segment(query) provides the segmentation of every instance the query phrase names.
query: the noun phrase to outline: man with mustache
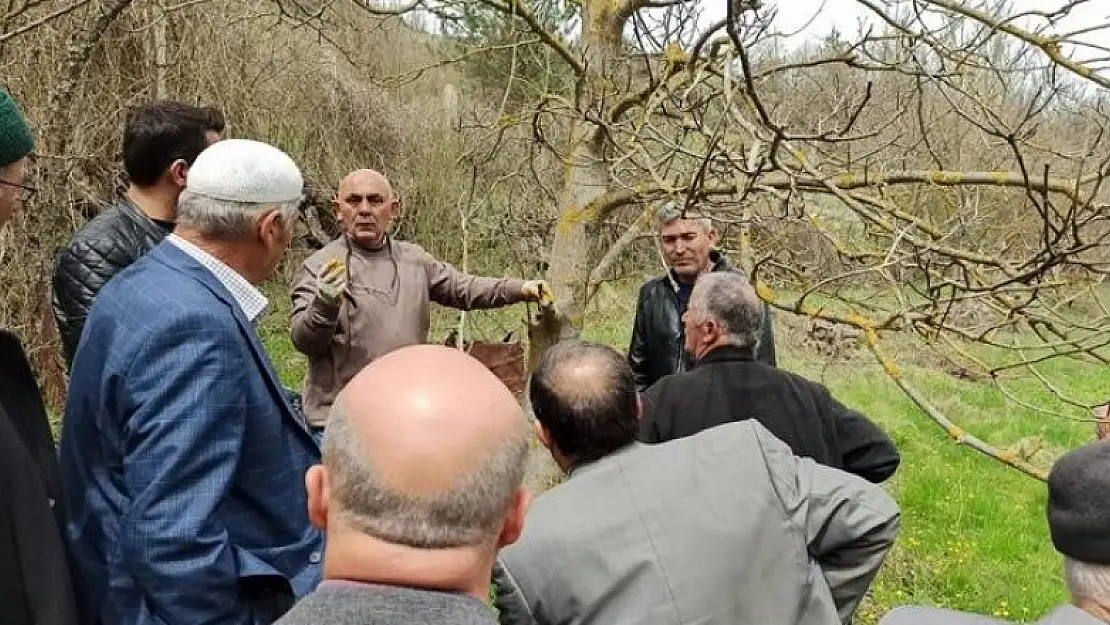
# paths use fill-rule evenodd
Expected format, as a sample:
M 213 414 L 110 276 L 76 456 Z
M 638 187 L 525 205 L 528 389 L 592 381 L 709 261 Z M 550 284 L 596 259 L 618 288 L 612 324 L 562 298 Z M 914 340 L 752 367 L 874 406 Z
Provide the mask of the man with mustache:
M 304 412 L 316 436 L 320 437 L 330 408 L 340 390 L 371 361 L 398 348 L 427 342 L 430 302 L 463 310 L 495 308 L 552 296 L 545 281 L 471 276 L 432 256 L 417 244 L 396 240 L 389 235 L 390 226 L 401 208 L 387 178 L 377 171 L 366 169 L 351 172 L 341 181 L 333 205 L 343 234 L 307 259 L 298 272 L 292 294 L 291 342 L 310 359 L 304 394 Z

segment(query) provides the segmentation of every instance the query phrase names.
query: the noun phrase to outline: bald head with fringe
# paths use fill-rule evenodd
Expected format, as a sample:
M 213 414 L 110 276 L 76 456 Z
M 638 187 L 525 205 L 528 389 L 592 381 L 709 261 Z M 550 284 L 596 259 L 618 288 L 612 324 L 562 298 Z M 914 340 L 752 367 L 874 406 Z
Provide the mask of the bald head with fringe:
M 422 549 L 441 549 L 479 545 L 495 538 L 522 482 L 528 446 L 527 425 L 517 401 L 505 385 L 480 362 L 459 350 L 429 344 L 402 348 L 375 361 L 353 378 L 337 399 L 328 420 L 323 450 L 331 486 L 331 501 L 335 518 L 345 525 L 386 542 Z

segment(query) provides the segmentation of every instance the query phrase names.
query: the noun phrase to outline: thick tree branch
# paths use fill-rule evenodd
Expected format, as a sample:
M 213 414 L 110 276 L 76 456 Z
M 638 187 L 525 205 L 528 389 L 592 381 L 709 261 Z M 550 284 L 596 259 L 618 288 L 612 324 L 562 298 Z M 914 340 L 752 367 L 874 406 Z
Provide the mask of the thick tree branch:
M 827 186 L 831 185 L 843 191 L 904 185 L 934 185 L 938 187 L 980 186 L 1010 188 L 1028 188 L 1034 191 L 1057 193 L 1074 200 L 1079 187 L 1096 182 L 1100 176 L 1092 174 L 1076 180 L 1057 178 L 1025 180 L 1020 172 L 1000 171 L 983 171 L 908 170 L 885 172 L 858 171 L 835 174 L 824 177 L 773 172 L 752 180 L 752 188 L 756 191 L 783 190 L 802 190 L 816 192 L 827 192 Z M 716 196 L 725 197 L 737 194 L 740 190 L 736 184 L 707 185 L 697 189 L 687 186 L 666 188 L 653 184 L 646 184 L 633 189 L 623 189 L 611 192 L 597 200 L 592 214 L 599 219 L 606 217 L 615 210 L 636 202 L 656 199 L 673 194 L 693 194 L 698 200 Z
M 608 273 L 617 262 L 626 249 L 636 241 L 650 225 L 655 211 L 649 207 L 640 213 L 637 217 L 608 249 L 591 272 L 587 290 L 590 300 L 594 296 Z

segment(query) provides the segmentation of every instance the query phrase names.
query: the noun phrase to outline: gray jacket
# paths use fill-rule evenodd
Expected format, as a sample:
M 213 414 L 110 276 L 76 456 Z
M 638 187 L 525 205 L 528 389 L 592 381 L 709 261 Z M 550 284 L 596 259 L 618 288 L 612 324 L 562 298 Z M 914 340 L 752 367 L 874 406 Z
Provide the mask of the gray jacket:
M 535 499 L 520 541 L 502 550 L 495 576 L 502 624 L 619 625 L 811 625 L 849 622 L 899 531 L 899 509 L 882 488 L 855 476 L 794 455 L 789 448 L 755 420 L 722 425 L 682 439 L 651 446 L 636 444 L 572 473 L 569 480 Z
M 395 586 L 375 585 L 352 582 L 324 581 L 316 590 L 298 602 L 290 611 L 277 621 L 275 625 L 497 625 L 490 607 L 477 598 L 469 595 Z
M 1008 622 L 984 616 L 945 609 L 935 608 L 906 606 L 893 609 L 879 621 L 879 625 L 1008 625 Z M 1102 621 L 1073 605 L 1067 604 L 1059 607 L 1035 623 L 1037 625 L 1105 625 Z

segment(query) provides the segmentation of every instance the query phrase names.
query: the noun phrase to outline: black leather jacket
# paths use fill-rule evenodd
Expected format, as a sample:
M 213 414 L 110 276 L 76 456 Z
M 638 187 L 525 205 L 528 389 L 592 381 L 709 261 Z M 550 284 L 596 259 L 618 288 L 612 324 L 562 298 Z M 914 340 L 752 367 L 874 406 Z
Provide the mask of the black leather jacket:
M 99 290 L 113 277 L 151 249 L 169 234 L 169 230 L 151 219 L 137 206 L 124 196 L 86 224 L 74 237 L 57 259 L 53 278 L 52 305 L 61 338 L 67 370 L 71 365 L 88 313 Z
M 646 282 L 640 289 L 628 357 L 629 362 L 634 373 L 638 389 L 642 392 L 662 377 L 690 370 L 693 360 L 683 347 L 685 341 L 676 282 L 672 272 Z M 764 302 L 764 317 L 756 356 L 758 360 L 772 366 L 776 366 L 776 356 L 770 307 Z M 740 269 L 733 267 L 723 255 L 714 249 L 710 255 L 712 266 L 711 271 L 732 271 L 743 273 Z

